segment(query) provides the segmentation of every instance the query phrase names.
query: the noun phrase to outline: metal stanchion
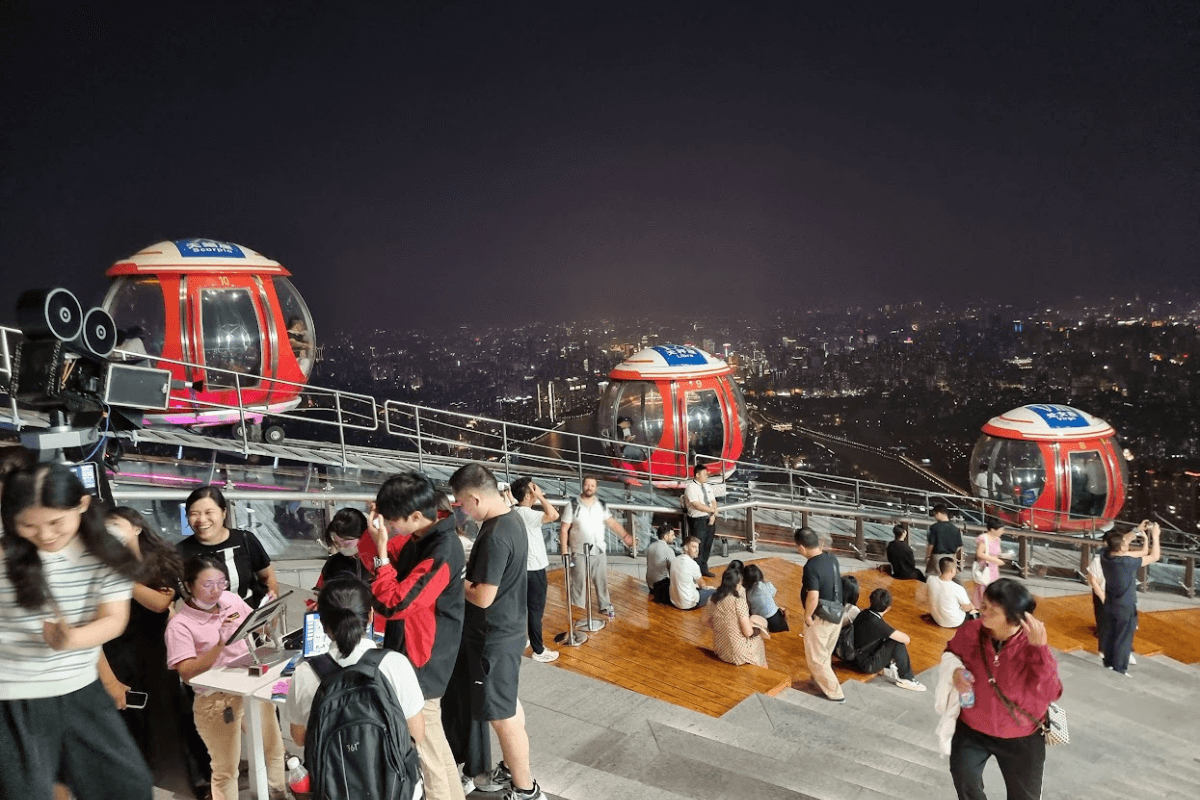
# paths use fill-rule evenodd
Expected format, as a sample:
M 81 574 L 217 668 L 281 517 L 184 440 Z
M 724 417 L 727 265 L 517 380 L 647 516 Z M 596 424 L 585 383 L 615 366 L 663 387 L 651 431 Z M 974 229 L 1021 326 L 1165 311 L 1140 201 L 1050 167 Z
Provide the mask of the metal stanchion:
M 568 617 L 568 623 L 566 631 L 555 636 L 554 640 L 557 644 L 568 647 L 579 646 L 587 641 L 587 635 L 574 629 L 570 587 L 570 571 L 571 557 L 569 553 L 563 553 L 564 589 L 566 593 L 566 602 Z
M 590 553 L 592 549 L 592 544 L 584 544 L 585 576 L 585 590 L 587 619 L 576 623 L 574 627 L 592 632 L 599 631 L 605 627 L 605 621 L 598 619 L 594 619 L 592 613 L 592 585 L 590 565 Z

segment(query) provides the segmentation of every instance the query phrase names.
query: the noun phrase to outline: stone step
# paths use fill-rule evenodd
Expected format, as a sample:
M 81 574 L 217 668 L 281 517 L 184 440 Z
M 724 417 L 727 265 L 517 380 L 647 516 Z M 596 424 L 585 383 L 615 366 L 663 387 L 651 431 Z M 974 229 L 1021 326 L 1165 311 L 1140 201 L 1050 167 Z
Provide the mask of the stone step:
M 594 800 L 598 798 L 637 798 L 641 800 L 696 800 L 712 796 L 698 793 L 677 793 L 647 783 L 557 757 L 542 757 L 537 759 L 537 779 L 545 794 L 564 800 Z M 500 795 L 486 795 L 476 792 L 469 797 L 494 798 Z
M 908 775 L 919 779 L 939 777 L 944 773 L 945 761 L 935 750 L 912 745 L 907 738 L 900 738 L 880 729 L 876 721 L 864 718 L 850 719 L 846 717 L 831 718 L 811 709 L 771 697 L 761 697 L 761 701 L 773 725 L 774 735 L 841 754 L 847 759 L 892 773 Z M 930 707 L 930 732 L 937 719 Z
M 709 769 L 719 763 L 721 770 L 735 776 L 731 782 L 738 786 L 738 797 L 771 798 L 782 796 L 815 800 L 840 800 L 845 797 L 860 800 L 900 800 L 922 795 L 928 790 L 919 782 L 881 772 L 826 752 L 817 753 L 798 743 L 750 732 L 735 725 L 714 720 L 714 725 L 698 726 L 688 731 L 668 724 L 649 723 L 660 749 L 693 766 L 676 766 L 691 772 Z M 786 752 L 791 752 L 787 758 L 779 758 Z M 713 792 L 705 797 L 718 796 Z
M 1195 679 L 1200 679 L 1200 665 L 1187 664 L 1165 655 L 1152 656 L 1155 661 L 1191 677 Z
M 1195 703 L 1200 696 L 1200 675 L 1188 675 L 1161 662 L 1158 657 L 1138 656 L 1136 665 L 1131 665 L 1128 672 L 1130 680 L 1117 683 L 1127 692 L 1155 695 L 1171 702 Z M 1099 656 L 1091 653 L 1078 651 L 1064 654 L 1059 660 L 1061 669 L 1082 664 L 1086 670 L 1106 670 Z M 1079 675 L 1077 671 L 1072 671 L 1072 675 Z
M 852 721 L 879 731 L 935 754 L 939 753 L 937 739 L 934 733 L 936 718 L 927 717 L 922 713 L 904 708 L 897 708 L 892 715 L 884 715 L 873 711 L 835 704 L 823 699 L 792 689 L 787 689 L 775 695 L 772 699 L 796 705 L 826 717 Z M 919 723 L 911 726 L 904 722 L 919 717 Z

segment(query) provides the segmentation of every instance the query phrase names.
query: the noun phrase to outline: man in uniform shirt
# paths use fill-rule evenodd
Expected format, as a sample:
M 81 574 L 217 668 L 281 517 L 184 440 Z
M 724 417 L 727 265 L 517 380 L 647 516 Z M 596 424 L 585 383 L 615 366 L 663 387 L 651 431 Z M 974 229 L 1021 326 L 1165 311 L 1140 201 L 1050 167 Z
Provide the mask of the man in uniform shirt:
M 684 498 L 687 511 L 688 534 L 697 538 L 700 543 L 699 555 L 696 560 L 703 577 L 717 577 L 709 568 L 709 562 L 715 531 L 717 504 L 707 483 L 709 472 L 705 465 L 696 465 L 693 471 L 694 477 L 685 488 Z

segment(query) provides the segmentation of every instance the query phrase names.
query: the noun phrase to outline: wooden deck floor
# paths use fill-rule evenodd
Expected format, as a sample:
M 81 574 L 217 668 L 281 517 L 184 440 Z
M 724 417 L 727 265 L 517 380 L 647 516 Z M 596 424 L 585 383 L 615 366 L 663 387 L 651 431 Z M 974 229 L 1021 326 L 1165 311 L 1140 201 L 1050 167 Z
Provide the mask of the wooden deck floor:
M 772 695 L 791 685 L 806 690 L 810 675 L 805 662 L 802 639 L 796 633 L 803 623 L 799 601 L 802 567 L 782 558 L 754 560 L 778 590 L 777 600 L 794 623 L 792 632 L 774 635 L 766 644 L 769 668 L 730 665 L 718 660 L 711 652 L 711 633 L 705 626 L 705 611 L 685 612 L 650 602 L 643 580 L 611 571 L 608 576 L 609 589 L 619 616 L 580 647 L 566 648 L 551 643 L 554 635 L 566 630 L 566 610 L 561 569 L 551 573 L 544 627 L 547 645 L 561 652 L 554 665 L 717 717 L 756 691 Z M 913 638 L 909 650 L 916 673 L 935 666 L 953 632 L 935 625 L 916 602 L 917 581 L 897 581 L 876 570 L 854 573 L 862 590 L 859 605 L 865 608 L 871 589 L 887 586 L 896 599 L 887 621 Z M 1142 613 L 1134 650 L 1140 654 L 1165 654 L 1187 663 L 1200 663 L 1200 609 Z M 1090 597 L 1085 595 L 1039 599 L 1037 615 L 1047 623 L 1051 645 L 1060 649 L 1096 651 Z M 868 680 L 873 677 L 841 668 L 834 662 L 840 680 Z

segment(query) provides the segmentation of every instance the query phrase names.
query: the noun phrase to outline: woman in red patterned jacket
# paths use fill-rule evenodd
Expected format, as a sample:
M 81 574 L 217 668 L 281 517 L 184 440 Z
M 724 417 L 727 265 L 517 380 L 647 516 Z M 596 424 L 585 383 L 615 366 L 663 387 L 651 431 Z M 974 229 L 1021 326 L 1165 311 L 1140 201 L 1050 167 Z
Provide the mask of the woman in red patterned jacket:
M 1037 721 L 1045 717 L 1049 704 L 1063 694 L 1056 661 L 1048 645 L 1045 625 L 1032 616 L 1037 602 L 1020 582 L 1006 577 L 991 583 L 985 591 L 979 619 L 964 622 L 946 648 L 960 658 L 966 668 L 956 670 L 953 677 L 956 689 L 961 693 L 974 689 L 975 705 L 961 709 L 951 746 L 950 767 L 959 800 L 986 800 L 982 777 L 985 764 L 994 755 L 1006 783 L 1008 800 L 1040 798 L 1046 746 Z

